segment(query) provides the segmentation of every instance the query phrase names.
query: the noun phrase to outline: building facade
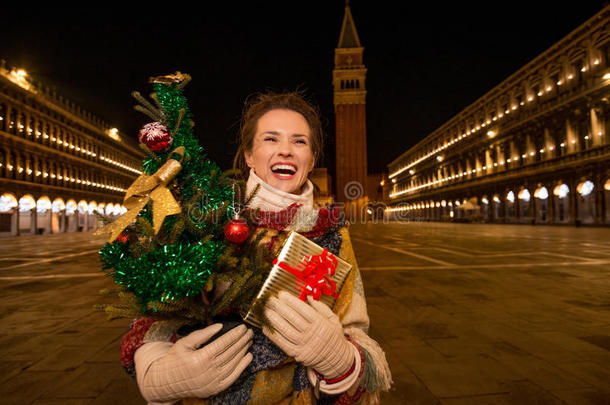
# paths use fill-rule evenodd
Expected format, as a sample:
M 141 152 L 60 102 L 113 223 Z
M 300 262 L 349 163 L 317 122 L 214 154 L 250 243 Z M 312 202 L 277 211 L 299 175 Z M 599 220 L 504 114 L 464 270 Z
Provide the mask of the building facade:
M 586 22 L 426 137 L 388 165 L 386 216 L 391 219 L 415 220 L 475 221 L 509 223 L 570 224 L 610 224 L 610 7 L 606 7 Z
M 335 51 L 335 66 L 333 72 L 333 90 L 335 118 L 336 160 L 335 187 L 336 202 L 345 207 L 346 217 L 354 219 L 361 218 L 366 210 L 367 196 L 366 190 L 367 182 L 366 106 L 366 89 L 365 82 L 367 70 L 363 63 L 363 51 L 348 4 L 346 4 L 344 17 L 337 47 Z
M 141 171 L 139 169 L 144 154 L 133 141 L 120 137 L 117 131 L 77 105 L 39 84 L 34 84 L 23 70 L 8 69 L 3 62 L 0 68 L 0 236 L 65 232 L 93 230 L 98 226 L 95 211 L 113 216 L 119 215 L 125 211 L 122 202 L 125 191 Z

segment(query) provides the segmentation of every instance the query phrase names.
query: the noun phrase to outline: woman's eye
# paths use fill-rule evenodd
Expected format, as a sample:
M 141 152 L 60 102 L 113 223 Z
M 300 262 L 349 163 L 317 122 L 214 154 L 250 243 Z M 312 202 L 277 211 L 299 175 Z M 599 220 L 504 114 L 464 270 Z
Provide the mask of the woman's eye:
M 268 137 L 264 138 L 264 141 L 273 141 L 277 140 L 273 137 Z
M 297 143 L 306 144 L 308 143 L 304 140 L 297 140 Z

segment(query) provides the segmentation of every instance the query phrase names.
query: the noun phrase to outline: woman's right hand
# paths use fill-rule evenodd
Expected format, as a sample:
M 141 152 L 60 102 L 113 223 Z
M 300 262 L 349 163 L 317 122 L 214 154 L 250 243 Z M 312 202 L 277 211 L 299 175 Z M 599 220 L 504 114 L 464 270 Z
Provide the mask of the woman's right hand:
M 173 344 L 168 342 L 151 342 L 145 344 L 135 352 L 135 365 L 138 384 L 142 396 L 149 402 L 170 403 L 183 398 L 206 398 L 219 393 L 231 386 L 252 360 L 252 354 L 247 352 L 252 343 L 253 332 L 243 324 L 225 333 L 210 343 L 198 349 L 203 344 L 222 329 L 222 324 L 214 324 L 204 329 L 193 332 Z

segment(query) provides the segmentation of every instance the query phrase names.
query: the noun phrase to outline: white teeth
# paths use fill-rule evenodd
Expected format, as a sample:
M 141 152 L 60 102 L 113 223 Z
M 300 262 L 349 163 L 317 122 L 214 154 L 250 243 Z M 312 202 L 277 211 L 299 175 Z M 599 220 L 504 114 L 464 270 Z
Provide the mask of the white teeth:
M 289 170 L 290 172 L 295 173 L 296 171 L 296 170 L 293 166 L 289 165 L 280 164 L 275 164 L 277 165 L 273 165 L 271 168 L 272 171 L 283 169 L 284 170 Z

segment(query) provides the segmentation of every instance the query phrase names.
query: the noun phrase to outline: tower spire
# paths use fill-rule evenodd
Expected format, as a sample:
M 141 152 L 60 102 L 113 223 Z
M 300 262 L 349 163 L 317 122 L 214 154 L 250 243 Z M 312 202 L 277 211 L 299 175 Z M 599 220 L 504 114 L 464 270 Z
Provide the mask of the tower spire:
M 343 20 L 341 31 L 337 48 L 360 48 L 361 46 L 360 41 L 358 36 L 349 5 L 349 0 L 346 0 L 344 19 Z

